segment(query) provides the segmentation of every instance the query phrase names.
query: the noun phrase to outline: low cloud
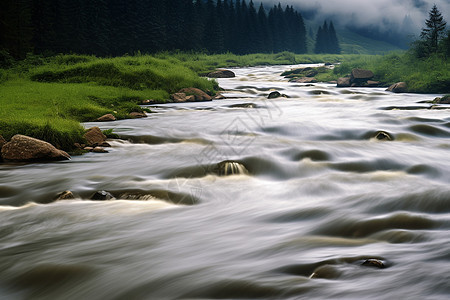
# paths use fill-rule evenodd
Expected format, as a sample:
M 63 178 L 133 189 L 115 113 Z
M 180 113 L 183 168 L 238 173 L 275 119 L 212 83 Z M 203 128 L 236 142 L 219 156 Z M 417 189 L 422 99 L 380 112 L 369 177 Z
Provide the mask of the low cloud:
M 450 24 L 450 0 L 379 0 L 375 1 L 371 0 L 338 0 L 340 1 L 326 0 L 262 0 L 265 6 L 269 7 L 280 2 L 283 6 L 288 5 L 292 5 L 301 12 L 304 12 L 306 17 L 314 17 L 316 21 L 320 22 L 327 18 L 341 25 L 352 25 L 360 27 L 372 26 L 382 30 L 388 30 L 395 26 L 401 26 L 406 16 L 409 18 L 409 26 L 416 31 L 423 27 L 426 18 L 428 18 L 428 13 L 435 3 L 446 21 Z M 260 1 L 254 0 L 255 4 Z

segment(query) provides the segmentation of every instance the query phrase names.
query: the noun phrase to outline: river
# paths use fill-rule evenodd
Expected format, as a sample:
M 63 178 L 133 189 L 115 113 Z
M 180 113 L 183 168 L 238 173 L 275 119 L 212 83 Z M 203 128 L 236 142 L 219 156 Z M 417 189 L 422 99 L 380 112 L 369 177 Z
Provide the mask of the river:
M 156 105 L 148 118 L 84 125 L 112 129 L 124 139 L 111 141 L 112 146 L 107 154 L 90 153 L 64 162 L 41 164 L 0 164 L 0 299 L 421 299 L 448 299 L 450 294 L 450 112 L 445 105 L 432 109 L 424 102 L 439 95 L 394 94 L 379 88 L 337 88 L 331 84 L 320 83 L 312 85 L 290 83 L 279 74 L 293 65 L 235 69 L 236 78 L 218 80 L 227 99 L 209 102 Z M 90 195 L 99 190 L 109 191 L 119 200 L 89 201 Z M 52 202 L 56 193 L 71 190 L 78 199 Z M 266 99 L 271 89 L 279 91 L 290 98 Z M 375 138 L 379 131 L 385 132 L 392 140 Z M 368 258 L 384 268 L 363 264 Z M 228 160 L 227 171 L 217 165 Z

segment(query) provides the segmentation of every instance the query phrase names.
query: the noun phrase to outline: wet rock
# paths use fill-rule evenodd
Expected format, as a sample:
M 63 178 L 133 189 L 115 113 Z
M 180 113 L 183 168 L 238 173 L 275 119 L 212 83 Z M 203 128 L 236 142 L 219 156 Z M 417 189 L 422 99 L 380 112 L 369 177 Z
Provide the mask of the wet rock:
M 197 88 L 184 88 L 177 92 L 183 94 L 183 92 L 186 96 L 186 101 L 189 102 L 209 101 L 213 100 L 212 99 L 212 97 L 203 91 Z
M 315 269 L 309 278 L 312 279 L 316 278 L 329 279 L 334 279 L 338 278 L 341 274 L 341 271 L 338 270 L 336 266 L 327 264 L 319 267 Z
M 361 265 L 363 266 L 379 268 L 385 268 L 386 266 L 383 261 L 382 261 L 378 259 L 366 259 Z
M 378 131 L 374 136 L 375 139 L 383 141 L 390 141 L 394 140 L 393 136 L 390 134 L 384 131 Z
M 407 91 L 407 84 L 404 82 L 399 82 L 387 87 L 389 88 L 385 91 L 389 91 L 395 93 L 406 93 Z
M 96 127 L 89 128 L 85 134 L 84 133 L 84 137 L 86 140 L 88 145 L 90 146 L 94 146 L 99 145 L 106 141 L 106 137 L 102 132 L 99 127 L 95 126 Z
M 145 118 L 148 116 L 145 113 L 141 112 L 132 112 L 128 115 L 130 115 L 130 117 L 135 118 Z
M 450 95 L 446 95 L 442 97 L 436 97 L 433 101 L 433 103 L 440 104 L 450 104 Z
M 219 175 L 219 176 L 236 175 L 243 175 L 248 174 L 248 171 L 244 165 L 238 162 L 234 161 L 226 160 L 228 161 L 223 161 L 217 164 L 216 168 L 215 169 L 215 173 Z
M 220 94 L 218 94 L 212 99 L 215 100 L 221 100 L 226 99 L 226 97 L 219 93 Z
M 350 77 L 340 77 L 342 78 L 338 78 L 337 83 L 337 87 L 349 87 L 351 86 Z
M 102 147 L 96 146 L 98 147 L 93 148 L 92 151 L 92 152 L 97 153 L 107 153 L 109 152 Z
M 154 196 L 150 194 L 146 194 L 130 193 L 124 193 L 119 196 L 119 199 L 126 200 L 145 201 L 155 200 L 158 199 Z
M 301 78 L 297 78 L 290 80 L 290 82 L 303 83 L 317 83 L 317 80 L 313 77 L 299 77 Z
M 94 148 L 95 147 L 86 146 L 88 147 L 84 147 L 83 150 L 91 152 Z
M 207 77 L 214 78 L 231 78 L 235 77 L 235 73 L 229 70 L 221 69 L 219 70 L 218 70 L 211 72 L 207 74 Z
M 101 144 L 97 146 L 104 147 L 111 147 L 111 146 L 108 142 L 104 142 Z
M 63 151 L 56 148 L 51 144 L 41 140 L 22 135 L 14 135 L 11 141 L 5 144 L 4 145 L 1 150 L 1 155 L 4 160 L 15 161 L 49 161 L 66 160 L 70 160 L 70 155 Z
M 93 194 L 90 198 L 90 200 L 101 200 L 99 201 L 115 199 L 115 197 L 110 193 L 106 191 L 102 190 L 103 191 L 98 191 Z
M 70 191 L 65 191 L 63 192 L 62 192 L 58 194 L 57 195 L 54 200 L 56 201 L 65 200 L 75 199 L 75 198 L 74 194 Z
M 269 92 L 268 99 L 273 99 L 277 98 L 282 97 L 282 94 L 281 93 L 277 91 L 274 91 L 270 93 Z
M 227 107 L 234 108 L 257 108 L 257 105 L 254 103 L 239 103 L 237 104 L 230 105 Z
M 114 121 L 117 119 L 113 116 L 115 115 L 110 114 L 106 114 L 102 116 L 97 119 L 96 121 L 103 122 Z

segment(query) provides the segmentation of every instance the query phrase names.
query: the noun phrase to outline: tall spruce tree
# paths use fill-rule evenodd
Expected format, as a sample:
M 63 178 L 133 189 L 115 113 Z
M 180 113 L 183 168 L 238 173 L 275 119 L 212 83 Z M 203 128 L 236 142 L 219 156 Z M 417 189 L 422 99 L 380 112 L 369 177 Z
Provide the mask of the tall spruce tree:
M 422 29 L 421 37 L 425 43 L 426 49 L 427 47 L 428 52 L 433 53 L 437 52 L 438 48 L 438 44 L 439 40 L 443 38 L 445 34 L 446 22 L 435 4 L 432 8 L 429 13 L 429 18 L 425 22 L 426 27 Z

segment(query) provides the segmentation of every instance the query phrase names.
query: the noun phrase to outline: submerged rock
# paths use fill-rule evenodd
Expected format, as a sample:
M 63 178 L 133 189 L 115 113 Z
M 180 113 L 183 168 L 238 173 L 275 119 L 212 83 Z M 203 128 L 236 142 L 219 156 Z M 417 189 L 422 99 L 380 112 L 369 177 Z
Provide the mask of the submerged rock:
M 383 131 L 378 131 L 374 136 L 375 139 L 385 141 L 390 141 L 394 140 L 393 136 L 387 132 Z
M 389 88 L 385 91 L 390 91 L 394 93 L 406 93 L 407 91 L 407 84 L 404 82 L 399 82 L 387 87 Z
M 235 77 L 235 73 L 229 70 L 221 69 L 219 70 L 218 70 L 211 72 L 207 74 L 207 77 L 214 78 L 231 78 Z
M 49 161 L 66 160 L 70 160 L 70 155 L 63 151 L 56 148 L 48 142 L 22 135 L 14 135 L 11 141 L 5 144 L 4 145 L 1 150 L 1 155 L 4 160 L 15 161 Z
M 115 199 L 115 197 L 110 193 L 106 191 L 102 190 L 103 191 L 98 191 L 93 194 L 90 198 L 90 200 L 108 200 Z
M 238 162 L 234 161 L 226 160 L 228 161 L 223 161 L 217 164 L 215 171 L 215 173 L 219 175 L 219 176 L 236 175 L 244 175 L 248 174 L 248 171 L 244 165 Z
M 268 96 L 268 99 L 272 99 L 277 98 L 282 96 L 280 92 L 276 91 L 271 92 Z
M 309 278 L 312 279 L 316 278 L 329 279 L 334 279 L 338 278 L 341 274 L 342 272 L 338 270 L 336 266 L 332 265 L 326 264 L 315 269 Z
M 107 137 L 106 137 L 100 129 L 99 127 L 95 126 L 96 127 L 89 128 L 85 134 L 84 133 L 84 137 L 86 140 L 88 145 L 91 146 L 96 146 L 101 144 L 105 142 Z
M 386 266 L 383 261 L 382 261 L 378 259 L 367 259 L 360 265 L 370 267 L 382 268 L 385 268 Z

